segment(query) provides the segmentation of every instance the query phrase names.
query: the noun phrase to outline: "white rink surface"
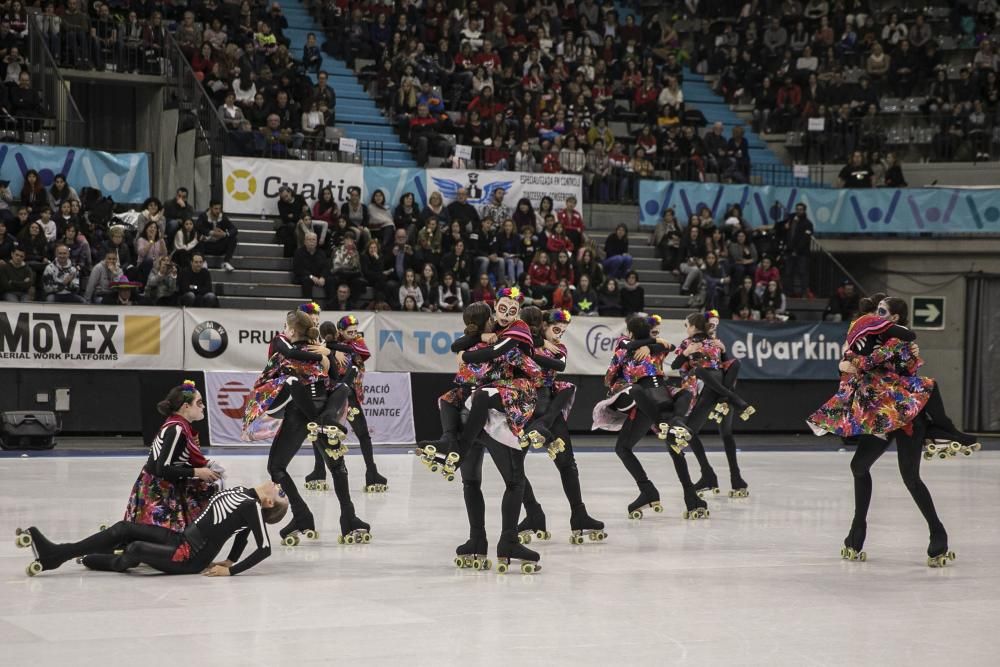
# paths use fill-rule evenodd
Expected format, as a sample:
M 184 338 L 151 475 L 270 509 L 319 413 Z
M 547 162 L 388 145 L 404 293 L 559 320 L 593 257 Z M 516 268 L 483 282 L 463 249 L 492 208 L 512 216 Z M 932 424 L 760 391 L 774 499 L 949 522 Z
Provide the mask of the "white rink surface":
M 87 572 L 73 562 L 30 579 L 23 574 L 31 553 L 13 546 L 14 527 L 36 525 L 54 540 L 77 539 L 120 516 L 141 463 L 140 457 L 0 458 L 0 598 L 0 665 L 301 665 L 305 664 L 458 665 L 562 664 L 631 665 L 996 665 L 1000 642 L 995 629 L 1000 610 L 1000 451 L 985 452 L 970 459 L 924 462 L 922 469 L 959 558 L 942 571 L 925 567 L 926 527 L 898 477 L 894 450 L 875 466 L 875 491 L 864 564 L 841 561 L 838 550 L 849 526 L 853 504 L 848 452 L 745 452 L 740 463 L 753 495 L 748 500 L 710 499 L 711 519 L 683 522 L 680 494 L 667 456 L 657 451 L 640 455 L 660 490 L 666 511 L 632 523 L 624 510 L 637 491 L 615 456 L 606 452 L 578 454 L 585 499 L 592 515 L 607 522 L 607 543 L 568 544 L 568 509 L 554 468 L 546 456 L 531 454 L 527 469 L 548 515 L 552 541 L 540 543 L 543 571 L 532 576 L 455 569 L 453 551 L 468 536 L 460 482 L 448 483 L 409 456 L 384 454 L 377 459 L 392 489 L 385 495 L 354 494 L 360 516 L 373 525 L 374 541 L 368 545 L 336 545 L 338 509 L 333 494 L 308 493 L 322 539 L 293 549 L 277 546 L 272 557 L 243 575 L 229 579 Z M 254 482 L 265 476 L 263 455 L 224 456 L 219 456 L 234 481 Z M 486 486 L 491 553 L 499 523 L 499 477 L 487 459 Z M 353 454 L 348 461 L 354 489 L 362 486 L 363 462 Z M 297 456 L 291 469 L 299 481 L 311 464 L 312 457 Z M 720 479 L 729 480 L 723 455 L 712 453 Z

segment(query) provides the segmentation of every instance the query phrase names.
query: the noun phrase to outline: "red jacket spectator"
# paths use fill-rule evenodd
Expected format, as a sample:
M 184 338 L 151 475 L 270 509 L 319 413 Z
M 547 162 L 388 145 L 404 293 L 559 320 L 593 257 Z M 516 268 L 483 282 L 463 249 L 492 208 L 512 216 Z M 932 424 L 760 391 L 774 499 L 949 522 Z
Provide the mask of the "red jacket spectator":
M 795 108 L 800 108 L 802 99 L 802 94 L 801 89 L 797 84 L 791 83 L 780 88 L 777 94 L 777 105 L 780 109 L 786 106 L 791 106 Z
M 573 299 L 571 290 L 567 288 L 568 289 L 557 288 L 554 292 L 552 298 L 552 308 L 557 309 L 564 309 L 571 312 L 573 308 Z
M 550 151 L 544 156 L 542 166 L 544 173 L 561 173 L 561 165 L 559 161 L 559 156 L 557 151 Z
M 762 265 L 759 265 L 755 271 L 754 280 L 755 285 L 762 285 L 766 286 L 769 281 L 774 280 L 780 285 L 781 281 L 780 272 L 773 264 L 769 269 L 765 270 Z
M 484 52 L 479 53 L 474 57 L 473 61 L 477 66 L 482 65 L 486 67 L 487 71 L 499 72 L 502 67 L 502 61 L 496 52 L 492 51 L 488 54 Z
M 577 232 L 582 234 L 584 230 L 584 222 L 582 216 L 578 210 L 571 210 L 564 208 L 557 213 L 557 222 L 561 223 L 565 232 Z
M 552 266 L 549 264 L 536 261 L 530 265 L 528 273 L 531 277 L 533 285 L 540 286 L 551 286 L 557 283 L 555 282 Z
M 481 117 L 486 120 L 492 120 L 495 114 L 503 112 L 505 108 L 503 104 L 499 103 L 492 95 L 492 90 L 488 95 L 483 93 L 476 97 L 469 103 L 468 108 L 470 112 L 474 110 L 479 112 Z M 487 86 L 484 91 L 488 89 Z
M 548 234 L 546 237 L 546 249 L 549 253 L 556 254 L 561 251 L 566 250 L 571 256 L 573 252 L 573 245 L 571 240 L 564 235 Z
M 553 273 L 556 282 L 565 279 L 569 285 L 575 285 L 575 273 L 572 264 L 560 264 L 559 262 L 555 262 L 553 266 Z M 553 305 L 553 307 L 558 307 L 560 306 Z M 571 308 L 567 308 L 567 310 L 571 310 Z
M 654 104 L 658 102 L 659 90 L 654 86 L 650 87 L 644 86 L 640 88 L 637 88 L 634 97 L 634 105 L 638 107 L 650 104 Z

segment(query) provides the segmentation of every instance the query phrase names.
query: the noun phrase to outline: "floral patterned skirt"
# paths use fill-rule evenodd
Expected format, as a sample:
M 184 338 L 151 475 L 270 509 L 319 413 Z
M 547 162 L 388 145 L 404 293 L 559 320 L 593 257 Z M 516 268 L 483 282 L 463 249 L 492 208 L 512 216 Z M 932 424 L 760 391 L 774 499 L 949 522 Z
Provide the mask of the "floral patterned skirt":
M 135 483 L 124 517 L 125 521 L 139 524 L 160 526 L 175 531 L 182 531 L 198 518 L 217 489 L 214 485 L 195 478 L 186 479 L 175 483 L 155 476 L 143 469 Z
M 816 435 L 833 434 L 843 437 L 852 437 L 864 434 L 882 436 L 904 427 L 911 423 L 925 406 L 935 386 L 933 379 L 919 376 L 903 376 L 893 373 L 880 373 L 876 374 L 854 375 L 842 379 L 836 394 L 807 419 L 807 423 Z
M 496 410 L 489 411 L 485 432 L 496 441 L 511 448 L 520 449 L 519 439 L 535 412 L 537 389 L 531 379 L 513 379 L 478 389 L 492 395 L 499 395 L 504 409 L 502 413 Z M 471 409 L 472 394 L 466 401 L 466 406 Z

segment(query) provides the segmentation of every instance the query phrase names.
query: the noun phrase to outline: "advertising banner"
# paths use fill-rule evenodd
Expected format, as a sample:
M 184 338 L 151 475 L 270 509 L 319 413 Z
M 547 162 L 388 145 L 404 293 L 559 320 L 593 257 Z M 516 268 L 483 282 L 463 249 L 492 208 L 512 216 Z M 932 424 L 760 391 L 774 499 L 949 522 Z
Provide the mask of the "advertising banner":
M 480 171 L 445 169 L 427 169 L 427 182 L 428 194 L 436 191 L 440 192 L 446 205 L 455 200 L 459 188 L 465 188 L 468 193 L 468 202 L 480 210 L 491 200 L 493 192 L 498 188 L 505 188 L 504 203 L 513 210 L 520 198 L 528 198 L 536 209 L 544 195 L 553 199 L 555 209 L 563 208 L 566 198 L 571 195 L 576 197 L 578 210 L 583 210 L 582 179 L 581 175 L 512 172 L 487 170 Z
M 733 185 L 642 180 L 640 184 L 640 225 L 655 226 L 667 208 L 673 208 L 679 220 L 685 221 L 704 207 L 708 207 L 718 221 L 733 203 L 741 207 L 744 218 L 753 226 L 772 224 L 788 215 L 797 203 L 806 203 L 810 220 L 814 223 L 816 235 L 831 234 L 939 233 L 997 233 L 1000 229 L 1000 189 L 910 188 L 845 189 Z
M 354 186 L 364 189 L 363 166 L 354 164 L 254 158 L 222 157 L 223 203 L 224 210 L 230 213 L 264 215 L 277 215 L 277 204 L 280 186 L 286 185 L 302 196 L 311 207 L 324 187 L 330 187 L 337 202 L 347 201 L 349 187 Z
M 416 314 L 408 313 L 382 312 L 377 316 L 377 335 L 369 337 L 368 343 L 377 356 L 377 371 L 395 371 L 453 373 L 457 371 L 458 361 L 456 355 L 449 350 L 452 342 L 463 334 L 464 326 L 461 315 L 437 313 Z
M 184 310 L 184 368 L 190 370 L 219 370 L 260 372 L 267 361 L 267 348 L 273 337 L 284 330 L 285 310 L 251 310 L 190 308 Z M 374 313 L 357 312 L 360 330 L 365 333 L 374 357 L 366 363 L 366 367 L 374 370 L 376 353 L 372 342 Z M 330 312 L 323 315 L 321 319 L 335 321 L 345 314 Z
M 0 302 L 0 366 L 13 368 L 132 369 L 144 370 L 181 368 L 183 363 L 183 334 L 182 313 L 179 309 L 146 307 L 116 308 L 80 305 L 61 305 Z
M 814 322 L 797 324 L 789 323 L 766 324 L 759 322 L 727 321 L 723 319 L 718 328 L 718 336 L 725 344 L 729 353 L 741 361 L 740 378 L 750 380 L 818 380 L 839 378 L 838 368 L 849 323 Z
M 119 203 L 141 203 L 150 197 L 150 176 L 148 155 L 144 153 L 110 153 L 88 149 L 19 144 L 3 144 L 0 148 L 0 180 L 9 181 L 9 189 L 16 196 L 22 188 L 25 172 L 35 168 L 45 188 L 50 188 L 56 174 L 66 175 L 68 184 L 79 193 L 85 187 L 95 188 Z
M 563 337 L 563 342 L 568 349 L 567 374 L 603 375 L 607 370 L 617 338 L 625 333 L 626 327 L 624 318 L 600 317 L 575 317 Z M 659 336 L 676 346 L 686 337 L 683 320 L 662 320 Z
M 410 378 L 409 373 L 389 373 L 367 372 L 364 379 L 365 391 L 364 410 L 372 439 L 375 444 L 412 444 L 415 440 Z M 259 440 L 249 444 L 241 440 L 243 417 L 257 376 L 257 372 L 206 372 L 206 399 L 211 445 L 270 445 L 270 440 Z M 354 445 L 358 443 L 356 436 L 349 427 L 348 443 Z M 277 419 L 274 426 L 275 433 L 280 423 Z
M 426 177 L 426 170 L 419 168 L 364 167 L 364 201 L 369 201 L 373 193 L 377 190 L 382 190 L 393 210 L 405 193 L 412 193 L 418 206 L 422 208 L 427 204 Z

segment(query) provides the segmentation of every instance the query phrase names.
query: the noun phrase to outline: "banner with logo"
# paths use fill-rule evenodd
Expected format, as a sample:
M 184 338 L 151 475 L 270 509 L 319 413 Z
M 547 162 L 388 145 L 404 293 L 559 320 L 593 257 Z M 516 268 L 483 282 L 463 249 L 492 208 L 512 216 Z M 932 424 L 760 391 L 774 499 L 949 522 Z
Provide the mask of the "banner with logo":
M 0 302 L 0 366 L 14 368 L 101 369 L 180 369 L 183 364 L 183 333 L 182 314 L 179 309 L 146 307 L 115 308 L 80 305 L 61 305 Z
M 286 310 L 252 310 L 184 308 L 184 368 L 190 370 L 219 370 L 260 372 L 267 361 L 267 349 L 273 337 L 284 330 Z M 367 368 L 374 369 L 376 353 L 373 342 L 375 336 L 374 313 L 357 312 L 360 330 L 366 334 L 366 340 L 373 356 L 366 364 Z M 335 322 L 346 313 L 329 312 L 322 315 L 321 320 Z
M 936 233 L 1000 233 L 1000 189 L 924 188 L 906 188 L 846 189 L 733 185 L 642 180 L 640 184 L 640 225 L 656 226 L 666 209 L 673 208 L 679 220 L 685 220 L 706 206 L 718 221 L 733 204 L 739 205 L 746 220 L 753 226 L 772 224 L 788 215 L 798 203 L 804 203 L 817 235 L 830 234 Z
M 85 187 L 93 187 L 120 203 L 141 203 L 150 197 L 150 176 L 148 155 L 144 153 L 121 153 L 115 154 L 89 149 L 20 144 L 2 144 L 0 148 L 0 180 L 9 181 L 9 190 L 16 196 L 21 190 L 26 172 L 31 169 L 36 170 L 42 183 L 47 189 L 51 186 L 56 174 L 66 175 L 67 183 L 79 193 Z
M 409 373 L 389 373 L 367 372 L 364 379 L 365 391 L 365 402 L 363 407 L 373 444 L 412 444 L 415 440 L 410 378 Z M 248 445 L 241 438 L 243 418 L 257 376 L 256 372 L 206 372 L 206 400 L 211 441 L 211 445 Z M 356 436 L 350 428 L 348 443 L 354 445 L 358 443 Z M 249 444 L 270 446 L 270 440 L 260 440 Z M 275 432 L 280 424 L 276 419 L 274 426 Z
M 418 206 L 422 208 L 427 204 L 426 175 L 425 169 L 417 168 L 364 167 L 364 201 L 369 201 L 373 193 L 377 190 L 381 190 L 386 196 L 386 200 L 391 206 L 391 211 L 399 203 L 403 195 L 407 193 L 412 193 Z
M 849 324 L 845 323 L 814 322 L 808 323 L 767 323 L 722 320 L 718 328 L 718 336 L 725 344 L 729 353 L 741 361 L 740 378 L 750 380 L 818 380 L 839 378 L 838 368 Z
M 578 210 L 582 210 L 582 175 L 513 172 L 484 170 L 480 171 L 445 169 L 427 169 L 427 182 L 428 195 L 435 191 L 440 192 L 446 205 L 455 200 L 460 187 L 468 191 L 468 202 L 480 211 L 490 201 L 495 190 L 502 187 L 506 192 L 504 202 L 512 211 L 521 198 L 528 198 L 537 209 L 543 197 L 548 196 L 553 199 L 555 209 L 563 208 L 567 197 L 576 196 Z
M 280 186 L 286 185 L 302 196 L 311 207 L 325 187 L 331 187 L 336 201 L 343 202 L 348 199 L 348 187 L 364 188 L 363 166 L 355 164 L 255 158 L 223 157 L 222 162 L 223 196 L 223 208 L 229 213 L 264 215 L 277 215 L 277 204 Z
M 378 360 L 376 368 L 380 371 L 397 371 L 451 373 L 457 372 L 457 357 L 450 349 L 451 344 L 463 334 L 464 326 L 461 315 L 440 313 L 412 313 L 380 312 L 377 318 L 377 335 L 368 340 L 370 348 L 374 342 Z

